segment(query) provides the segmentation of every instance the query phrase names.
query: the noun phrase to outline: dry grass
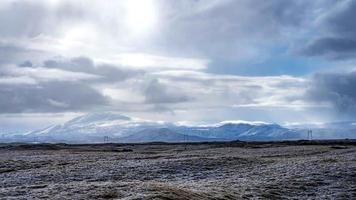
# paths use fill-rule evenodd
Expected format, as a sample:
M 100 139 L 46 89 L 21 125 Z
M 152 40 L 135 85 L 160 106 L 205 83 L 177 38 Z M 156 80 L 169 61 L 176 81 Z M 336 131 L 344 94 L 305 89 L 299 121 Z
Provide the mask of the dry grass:
M 95 193 L 91 195 L 90 194 L 90 198 L 95 199 L 115 199 L 121 196 L 119 192 L 115 189 L 103 189 L 105 190 L 101 190 L 95 191 Z
M 253 144 L 254 148 L 237 146 L 230 143 L 225 147 L 220 144 L 204 144 L 188 145 L 185 151 L 182 145 L 171 145 L 159 144 L 155 145 L 107 146 L 89 145 L 67 146 L 53 148 L 47 145 L 39 147 L 24 146 L 26 150 L 15 147 L 0 149 L 0 199 L 158 199 L 198 200 L 203 199 L 316 199 L 356 199 L 356 146 L 349 145 L 344 148 L 331 148 L 334 144 L 322 145 L 293 145 Z M 112 149 L 130 149 L 130 151 L 112 151 Z

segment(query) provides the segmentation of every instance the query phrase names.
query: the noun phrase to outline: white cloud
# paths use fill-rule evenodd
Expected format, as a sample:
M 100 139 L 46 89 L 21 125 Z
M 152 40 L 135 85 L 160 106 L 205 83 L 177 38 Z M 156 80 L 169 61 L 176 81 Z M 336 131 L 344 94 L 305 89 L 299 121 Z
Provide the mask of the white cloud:
M 116 63 L 120 65 L 127 66 L 149 70 L 158 70 L 177 69 L 184 70 L 188 69 L 193 70 L 201 70 L 206 68 L 209 61 L 206 59 L 188 58 L 161 56 L 139 53 L 125 53 L 121 54 L 118 54 L 106 60 L 101 60 L 104 61 Z
M 103 95 L 110 97 L 113 101 L 123 102 L 130 103 L 141 104 L 143 103 L 145 99 L 143 95 L 131 88 L 125 87 L 127 88 L 116 88 L 111 86 L 107 86 L 103 88 L 102 87 L 102 91 Z
M 36 82 L 30 80 L 43 81 L 72 81 L 91 80 L 100 78 L 102 76 L 91 74 L 89 74 L 81 72 L 74 72 L 57 69 L 51 69 L 40 67 L 38 67 L 34 68 L 30 67 L 5 66 L 1 71 L 4 73 L 4 72 L 8 75 L 10 75 L 14 77 L 11 79 L 7 78 L 8 81 L 18 81 L 18 83 L 21 79 L 25 84 L 33 84 Z M 2 79 L 5 80 L 7 79 Z
M 20 76 L 16 77 L 0 77 L 0 85 L 4 85 L 8 84 L 8 85 L 25 84 L 29 84 L 34 85 L 32 84 L 37 84 L 37 81 L 33 78 L 25 76 Z

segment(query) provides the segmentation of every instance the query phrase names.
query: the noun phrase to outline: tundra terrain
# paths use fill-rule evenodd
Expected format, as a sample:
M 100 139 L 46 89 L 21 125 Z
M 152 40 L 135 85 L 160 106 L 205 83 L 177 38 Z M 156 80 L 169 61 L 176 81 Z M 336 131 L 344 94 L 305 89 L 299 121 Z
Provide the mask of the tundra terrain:
M 56 144 L 0 144 L 0 199 L 182 199 L 283 199 L 288 198 L 309 199 L 356 199 L 356 140 L 340 140 L 338 141 L 305 141 L 283 142 L 223 142 L 176 144 L 157 143 L 143 144 L 88 144 L 78 145 Z

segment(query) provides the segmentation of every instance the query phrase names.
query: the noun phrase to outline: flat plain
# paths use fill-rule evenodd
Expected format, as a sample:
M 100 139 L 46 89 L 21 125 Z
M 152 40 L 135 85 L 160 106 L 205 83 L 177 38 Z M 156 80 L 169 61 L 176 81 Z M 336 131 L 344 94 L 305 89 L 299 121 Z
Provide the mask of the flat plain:
M 183 200 L 187 199 L 356 199 L 356 140 L 342 140 L 340 141 L 306 141 L 284 142 L 223 142 L 179 144 L 152 143 L 148 144 L 85 144 L 79 145 L 57 144 L 0 144 L 0 199 L 179 199 Z

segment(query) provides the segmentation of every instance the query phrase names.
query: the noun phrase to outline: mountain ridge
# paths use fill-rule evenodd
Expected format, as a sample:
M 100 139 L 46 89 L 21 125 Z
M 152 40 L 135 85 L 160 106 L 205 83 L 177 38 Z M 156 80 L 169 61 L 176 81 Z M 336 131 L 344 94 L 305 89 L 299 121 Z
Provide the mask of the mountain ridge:
M 8 138 L 8 141 L 43 142 L 89 143 L 97 143 L 104 142 L 107 137 L 112 141 L 117 142 L 173 142 L 196 141 L 210 141 L 243 140 L 248 141 L 291 140 L 306 139 L 305 134 L 305 129 L 297 128 L 287 128 L 275 123 L 236 121 L 226 121 L 210 125 L 196 126 L 178 125 L 173 123 L 163 122 L 158 122 L 147 120 L 134 118 L 111 112 L 103 113 L 91 113 L 76 117 L 62 124 L 52 125 L 48 127 L 23 134 L 18 134 L 12 138 Z M 327 133 L 327 130 L 321 129 L 319 131 L 315 131 L 315 135 L 321 138 L 321 130 Z M 349 131 L 352 135 L 353 128 Z M 330 133 L 327 137 L 333 137 Z M 347 134 L 342 136 L 348 136 Z
M 182 126 L 171 123 L 163 122 L 155 122 L 141 119 L 137 119 L 114 113 L 107 112 L 105 113 L 92 113 L 80 116 L 66 122 L 60 125 L 55 125 L 36 131 L 31 132 L 26 136 L 40 137 L 50 141 L 53 140 L 60 140 L 76 142 L 82 142 L 88 140 L 88 142 L 102 142 L 104 137 L 110 138 L 114 141 L 123 142 L 148 142 L 155 141 L 178 142 L 184 142 L 182 138 L 193 141 L 230 140 L 236 140 L 240 139 L 251 140 L 272 140 L 297 139 L 297 137 L 286 136 L 291 133 L 291 131 L 276 124 L 261 122 L 233 121 L 226 121 L 211 125 L 201 126 Z M 275 137 L 277 133 L 278 137 Z

